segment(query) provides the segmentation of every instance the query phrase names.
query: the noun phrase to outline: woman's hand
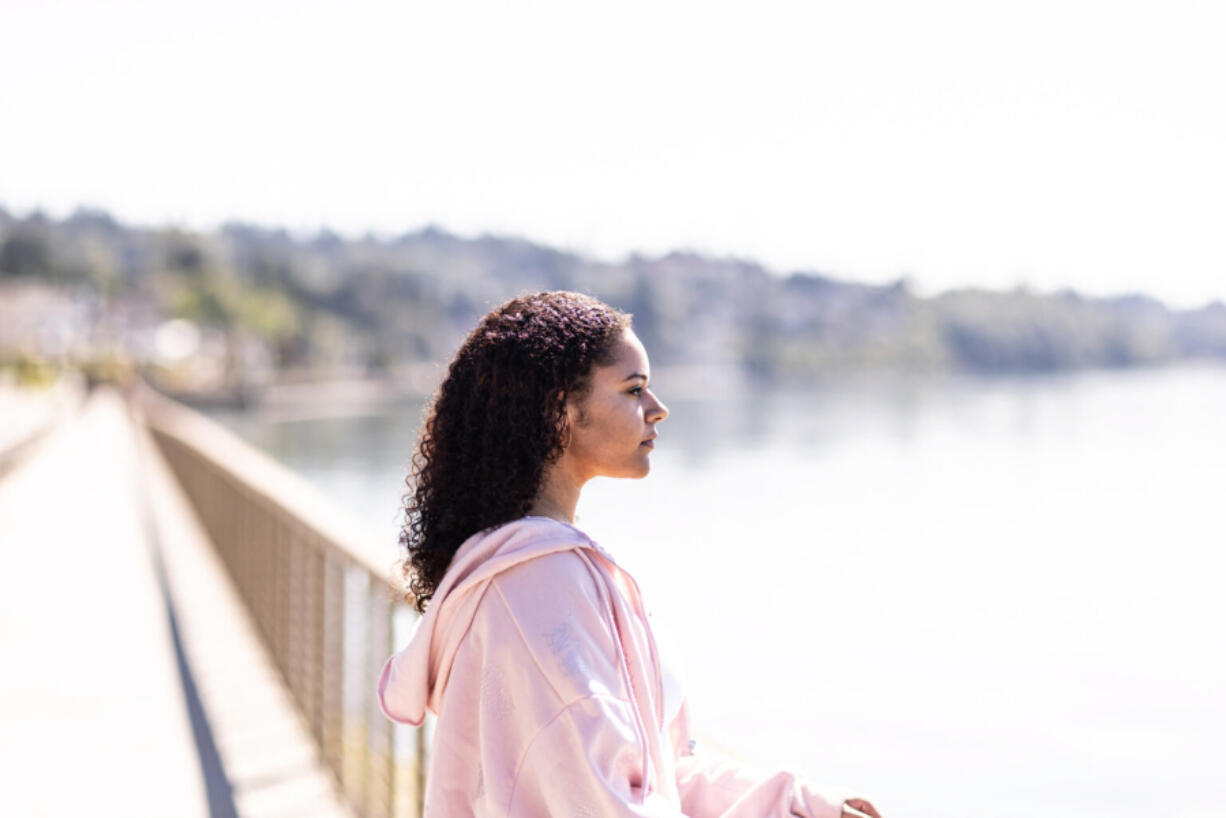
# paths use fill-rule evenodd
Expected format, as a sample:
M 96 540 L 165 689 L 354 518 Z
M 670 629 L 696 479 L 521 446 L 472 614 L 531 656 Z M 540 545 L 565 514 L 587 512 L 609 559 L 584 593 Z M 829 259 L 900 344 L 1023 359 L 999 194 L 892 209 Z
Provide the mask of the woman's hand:
M 843 801 L 843 815 L 846 818 L 862 818 L 867 815 L 871 818 L 881 818 L 880 814 L 870 802 L 864 799 L 858 798 L 851 798 Z

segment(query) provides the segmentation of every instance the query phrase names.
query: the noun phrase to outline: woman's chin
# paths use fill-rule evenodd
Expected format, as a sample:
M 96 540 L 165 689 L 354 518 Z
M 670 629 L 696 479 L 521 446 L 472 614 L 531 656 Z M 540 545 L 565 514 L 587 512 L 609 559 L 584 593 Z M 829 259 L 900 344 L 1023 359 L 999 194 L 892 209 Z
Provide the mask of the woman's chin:
M 615 468 L 600 472 L 605 476 L 617 479 L 640 479 L 649 475 L 651 464 L 648 456 L 649 450 L 640 450 L 638 457 Z

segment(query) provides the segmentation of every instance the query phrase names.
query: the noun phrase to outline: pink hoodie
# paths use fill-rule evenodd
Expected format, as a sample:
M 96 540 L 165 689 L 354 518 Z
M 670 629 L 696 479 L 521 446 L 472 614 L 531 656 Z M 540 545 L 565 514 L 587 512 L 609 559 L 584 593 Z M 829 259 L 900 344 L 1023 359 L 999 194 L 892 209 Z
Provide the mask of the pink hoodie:
M 496 816 L 508 818 L 650 816 L 657 818 L 763 818 L 767 816 L 840 817 L 843 796 L 818 791 L 787 773 L 772 773 L 690 752 L 688 708 L 684 704 L 669 724 L 664 724 L 662 671 L 654 640 L 635 581 L 580 529 L 545 517 L 526 517 L 470 538 L 460 547 L 408 646 L 388 659 L 377 687 L 382 708 L 389 719 L 420 726 L 427 707 L 437 715 L 427 778 L 427 817 Z

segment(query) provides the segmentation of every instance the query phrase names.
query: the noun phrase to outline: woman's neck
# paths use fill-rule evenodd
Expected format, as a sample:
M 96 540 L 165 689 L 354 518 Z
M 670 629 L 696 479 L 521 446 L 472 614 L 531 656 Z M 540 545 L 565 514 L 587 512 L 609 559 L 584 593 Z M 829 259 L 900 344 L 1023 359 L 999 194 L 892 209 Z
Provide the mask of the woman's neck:
M 529 511 L 531 515 L 548 517 L 571 524 L 575 524 L 575 513 L 582 485 L 566 474 L 564 470 L 557 468 L 559 464 L 555 463 L 553 468 L 548 469 L 536 498 Z

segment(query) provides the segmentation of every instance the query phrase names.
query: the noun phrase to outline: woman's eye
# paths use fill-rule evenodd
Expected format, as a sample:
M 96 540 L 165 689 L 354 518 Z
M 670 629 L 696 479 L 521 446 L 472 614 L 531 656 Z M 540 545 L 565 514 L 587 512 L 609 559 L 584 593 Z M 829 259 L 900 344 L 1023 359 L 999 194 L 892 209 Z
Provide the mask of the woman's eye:
M 641 386 L 636 386 L 629 390 L 629 394 L 638 395 L 642 393 L 643 387 Z

